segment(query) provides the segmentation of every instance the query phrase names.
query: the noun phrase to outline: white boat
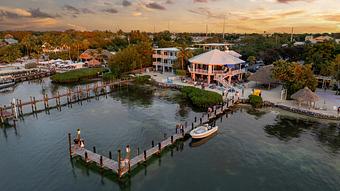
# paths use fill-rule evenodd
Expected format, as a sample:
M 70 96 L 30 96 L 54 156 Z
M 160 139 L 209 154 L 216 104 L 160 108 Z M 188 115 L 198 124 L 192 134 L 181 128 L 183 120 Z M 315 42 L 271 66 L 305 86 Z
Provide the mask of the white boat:
M 207 124 L 206 124 L 202 126 L 200 126 L 190 132 L 191 137 L 194 139 L 201 139 L 209 136 L 216 132 L 217 132 L 218 128 L 218 126 L 212 127 Z

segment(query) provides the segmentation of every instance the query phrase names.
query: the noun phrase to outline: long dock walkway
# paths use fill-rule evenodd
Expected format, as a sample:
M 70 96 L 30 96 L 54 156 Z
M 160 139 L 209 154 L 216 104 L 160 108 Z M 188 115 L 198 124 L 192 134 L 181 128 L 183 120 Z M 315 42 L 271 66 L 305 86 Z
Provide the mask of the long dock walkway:
M 195 117 L 193 121 L 189 124 L 186 122 L 177 126 L 176 127 L 176 133 L 171 136 L 166 138 L 162 141 L 155 145 L 153 140 L 151 148 L 144 150 L 141 154 L 138 147 L 137 151 L 137 155 L 130 159 L 130 145 L 126 146 L 126 158 L 122 159 L 122 151 L 118 149 L 118 156 L 117 161 L 112 159 L 112 153 L 110 152 L 108 157 L 103 156 L 96 153 L 96 149 L 97 148 L 93 147 L 93 151 L 88 150 L 83 147 L 85 146 L 80 144 L 80 141 L 76 144 L 73 144 L 71 138 L 71 133 L 68 134 L 69 148 L 70 158 L 79 157 L 87 163 L 94 163 L 101 168 L 105 169 L 110 170 L 116 174 L 121 177 L 127 174 L 136 167 L 140 164 L 145 162 L 152 157 L 161 153 L 165 148 L 175 144 L 178 140 L 182 139 L 192 130 L 202 125 L 210 122 L 215 119 L 219 116 L 225 113 L 225 111 L 230 109 L 235 103 L 234 98 L 224 103 L 213 107 L 213 111 L 209 113 L 205 113 L 200 117 Z M 80 135 L 80 129 L 76 140 L 81 140 Z
M 9 105 L 0 106 L 0 123 L 8 123 L 9 120 L 13 120 L 14 124 L 16 119 L 25 115 L 37 113 L 43 111 L 48 111 L 54 108 L 61 110 L 62 106 L 72 106 L 73 103 L 80 102 L 96 97 L 109 94 L 114 90 L 114 86 L 120 85 L 118 86 L 124 85 L 130 83 L 133 79 L 128 79 L 124 80 L 96 83 L 91 87 L 87 84 L 85 88 L 79 86 L 73 90 L 69 89 L 65 92 L 61 93 L 57 92 L 57 94 L 51 97 L 48 97 L 48 94 L 43 95 L 41 99 L 37 99 L 34 97 L 30 96 L 28 101 L 23 101 L 18 99 L 14 99 Z

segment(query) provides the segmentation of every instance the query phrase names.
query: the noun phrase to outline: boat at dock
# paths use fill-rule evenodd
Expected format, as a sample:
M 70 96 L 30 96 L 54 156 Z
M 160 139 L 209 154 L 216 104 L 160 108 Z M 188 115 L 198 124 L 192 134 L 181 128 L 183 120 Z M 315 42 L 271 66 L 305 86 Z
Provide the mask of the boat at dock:
M 204 124 L 206 125 L 200 126 L 190 132 L 191 137 L 194 139 L 200 139 L 205 138 L 213 134 L 218 131 L 218 126 L 214 126 L 214 127 L 208 125 L 208 124 Z

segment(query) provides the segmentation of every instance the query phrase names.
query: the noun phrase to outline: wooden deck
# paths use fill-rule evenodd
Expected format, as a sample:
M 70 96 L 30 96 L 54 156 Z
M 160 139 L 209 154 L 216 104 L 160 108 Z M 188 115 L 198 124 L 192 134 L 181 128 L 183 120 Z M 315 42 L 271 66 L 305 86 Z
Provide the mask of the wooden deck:
M 107 82 L 95 83 L 91 88 L 88 84 L 85 88 L 79 86 L 72 91 L 71 88 L 65 92 L 61 93 L 57 92 L 57 94 L 51 97 L 46 94 L 41 97 L 43 98 L 37 99 L 34 97 L 29 97 L 29 101 L 24 101 L 17 99 L 13 102 L 7 105 L 0 107 L 0 119 L 1 119 L 0 123 L 4 123 L 8 121 L 17 117 L 22 117 L 25 115 L 32 114 L 43 111 L 48 111 L 54 108 L 61 110 L 62 106 L 72 106 L 73 103 L 80 102 L 90 99 L 94 98 L 98 98 L 99 96 L 106 95 L 112 92 L 114 88 L 114 86 L 119 85 L 119 86 L 127 84 L 131 82 L 131 78 L 126 80 L 123 80 Z M 65 97 L 67 99 L 61 99 Z
M 145 162 L 152 157 L 161 153 L 163 149 L 170 146 L 175 144 L 179 140 L 184 138 L 186 134 L 190 133 L 191 130 L 203 124 L 207 123 L 221 115 L 227 110 L 235 104 L 234 99 L 232 99 L 223 104 L 219 106 L 214 106 L 217 108 L 212 112 L 203 114 L 203 116 L 199 118 L 196 117 L 189 125 L 187 122 L 183 125 L 183 129 L 176 130 L 176 133 L 157 144 L 146 150 L 134 157 L 130 159 L 122 159 L 119 150 L 118 160 L 120 160 L 120 165 L 118 165 L 119 162 L 114 160 L 98 154 L 86 149 L 80 147 L 76 145 L 71 145 L 71 136 L 69 133 L 70 155 L 72 157 L 78 157 L 82 158 L 86 162 L 92 162 L 96 164 L 100 167 L 106 169 L 111 170 L 115 173 L 120 177 L 125 175 L 135 168 L 140 164 Z M 85 153 L 87 153 L 87 157 L 85 157 Z

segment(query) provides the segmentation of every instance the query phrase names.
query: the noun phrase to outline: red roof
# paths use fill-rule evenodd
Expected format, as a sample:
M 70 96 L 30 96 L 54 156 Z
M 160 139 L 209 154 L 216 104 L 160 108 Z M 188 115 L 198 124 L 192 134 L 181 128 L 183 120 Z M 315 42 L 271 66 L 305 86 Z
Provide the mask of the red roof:
M 86 53 L 82 53 L 79 57 L 82 59 L 86 59 L 86 60 L 94 58 L 92 56 Z

